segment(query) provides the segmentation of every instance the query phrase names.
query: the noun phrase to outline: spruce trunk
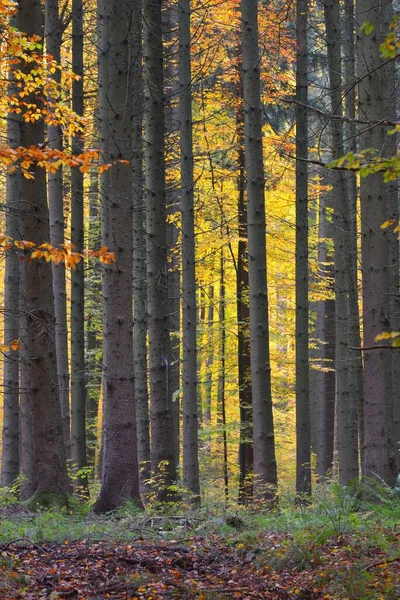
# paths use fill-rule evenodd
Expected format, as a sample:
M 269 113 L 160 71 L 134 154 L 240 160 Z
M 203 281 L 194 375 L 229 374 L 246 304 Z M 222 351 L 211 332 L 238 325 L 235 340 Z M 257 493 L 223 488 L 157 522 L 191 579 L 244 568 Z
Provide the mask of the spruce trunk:
M 183 368 L 182 372 L 183 388 L 182 402 L 183 422 L 183 484 L 191 493 L 195 504 L 199 504 L 200 496 L 199 465 L 198 454 L 197 375 L 197 315 L 195 261 L 194 202 L 193 149 L 192 129 L 193 125 L 192 112 L 191 65 L 190 46 L 190 0 L 179 0 L 179 29 L 180 135 L 181 197 L 182 233 L 182 314 L 183 338 Z
M 266 230 L 264 188 L 264 177 L 259 66 L 260 62 L 258 32 L 258 0 L 241 0 L 242 34 L 244 120 L 248 224 L 250 334 L 253 422 L 254 472 L 254 489 L 257 496 L 264 498 L 267 502 L 271 502 L 275 496 L 277 481 L 272 404 L 271 373 L 269 346 L 269 329 L 266 258 Z

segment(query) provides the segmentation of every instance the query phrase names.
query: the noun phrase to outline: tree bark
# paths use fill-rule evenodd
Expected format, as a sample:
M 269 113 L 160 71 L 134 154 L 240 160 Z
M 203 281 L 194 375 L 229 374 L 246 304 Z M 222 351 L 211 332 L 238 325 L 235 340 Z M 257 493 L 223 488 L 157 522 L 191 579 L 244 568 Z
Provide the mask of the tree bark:
M 101 273 L 98 259 L 89 259 L 85 285 L 87 318 L 86 333 L 85 387 L 86 421 L 86 449 L 88 465 L 94 468 L 96 456 L 96 449 L 98 445 L 98 413 L 101 393 L 102 353 L 102 346 L 100 336 L 99 327 L 101 320 L 101 310 L 98 300 L 101 295 Z M 90 174 L 89 203 L 89 218 L 88 249 L 93 250 L 101 247 L 99 179 L 97 169 L 93 168 Z
M 225 273 L 225 264 L 224 251 L 222 247 L 220 254 L 220 279 L 219 302 L 219 318 L 220 340 L 220 368 L 218 376 L 217 389 L 217 424 L 221 427 L 222 431 L 223 461 L 223 470 L 224 490 L 225 504 L 228 505 L 229 491 L 228 456 L 228 449 L 226 421 L 226 333 L 225 314 L 226 296 Z
M 315 325 L 315 336 L 318 347 L 315 366 L 317 370 L 315 380 L 319 381 L 315 389 L 316 403 L 316 410 L 315 414 L 316 426 L 316 471 L 319 481 L 325 481 L 328 474 L 331 474 L 333 459 L 334 416 L 335 394 L 335 384 L 336 380 L 335 371 L 335 300 L 333 299 L 320 300 L 315 303 L 316 318 Z M 332 226 L 327 217 L 327 210 L 332 201 L 332 191 L 320 193 L 319 202 L 318 235 L 319 240 L 317 261 L 318 265 L 318 275 L 320 279 L 328 278 L 334 282 L 334 276 L 333 257 L 326 240 L 332 240 L 333 235 Z
M 75 486 L 87 488 L 87 476 L 79 474 L 80 470 L 87 466 L 86 445 L 85 363 L 85 337 L 84 262 L 80 261 L 71 272 L 71 452 L 72 466 L 76 475 Z M 73 82 L 72 95 L 72 108 L 77 115 L 84 116 L 83 82 L 83 14 L 82 0 L 72 0 L 72 64 L 73 72 L 81 78 Z M 83 173 L 76 167 L 71 170 L 71 241 L 76 251 L 82 252 L 84 244 L 84 182 Z M 83 136 L 77 133 L 72 140 L 72 154 L 81 154 L 83 150 Z
M 241 0 L 242 31 L 243 81 L 245 150 L 248 220 L 250 327 L 251 368 L 253 413 L 254 481 L 254 489 L 257 496 L 262 496 L 268 503 L 274 499 L 277 482 L 277 474 L 275 453 L 271 383 L 271 371 L 269 351 L 269 334 L 266 259 L 266 231 L 264 189 L 264 175 L 261 113 L 258 32 L 258 0 Z
M 362 232 L 363 333 L 363 347 L 373 347 L 376 335 L 390 328 L 390 305 L 387 294 L 390 290 L 389 263 L 389 231 L 381 229 L 380 225 L 387 219 L 388 187 L 384 182 L 382 174 L 378 173 L 361 179 L 360 186 Z M 390 486 L 394 485 L 396 475 L 395 468 L 394 450 L 392 442 L 393 412 L 391 374 L 391 353 L 383 349 L 364 352 L 364 454 L 363 477 L 378 477 Z M 387 32 L 382 12 L 386 3 L 380 0 L 358 0 L 356 4 L 356 22 L 361 24 L 367 20 L 373 27 L 372 34 L 366 35 L 360 28 L 357 41 L 359 119 L 377 121 L 385 117 L 385 85 L 383 79 L 382 60 L 379 49 Z M 380 152 L 384 151 L 385 141 L 385 128 L 376 126 L 363 128 L 360 137 L 360 149 L 375 148 Z
M 350 332 L 351 328 L 350 300 L 351 282 L 355 274 L 350 272 L 349 265 L 351 226 L 350 204 L 345 172 L 338 171 L 333 173 L 334 219 L 336 334 L 336 397 L 338 452 L 339 481 L 343 486 L 358 475 L 357 431 L 353 423 L 357 409 L 354 371 L 350 369 L 351 359 L 349 347 L 351 340 Z M 339 4 L 333 0 L 324 1 L 331 106 L 332 114 L 341 118 L 343 113 L 342 103 L 341 50 L 341 37 Z M 333 158 L 337 159 L 344 155 L 343 130 L 343 123 L 340 118 L 331 120 L 331 129 Z
M 247 223 L 247 210 L 245 194 L 246 181 L 245 174 L 244 125 L 244 116 L 243 107 L 241 103 L 237 110 L 236 119 L 237 141 L 238 191 L 238 217 L 239 237 L 237 255 L 236 291 L 237 295 L 238 345 L 238 375 L 240 424 L 239 457 L 239 502 L 248 503 L 252 500 L 253 486 L 252 478 L 253 472 L 253 446 L 252 441 L 253 433 L 251 376 L 250 357 L 249 318 L 249 296 Z M 240 84 L 240 99 L 242 96 L 241 72 L 239 76 Z
M 174 432 L 173 425 L 170 379 L 171 360 L 168 313 L 168 281 L 166 203 L 164 148 L 165 125 L 164 118 L 163 61 L 161 15 L 161 0 L 144 0 L 144 49 L 146 86 L 145 91 L 145 134 L 146 194 L 147 266 L 148 304 L 149 371 L 151 418 L 151 460 L 153 474 L 161 476 L 163 485 L 157 489 L 160 500 L 171 497 L 168 486 L 176 480 L 176 457 L 172 441 Z
M 111 17 L 111 4 L 106 0 L 97 0 L 97 27 L 98 49 L 98 100 L 99 106 L 98 115 L 101 156 L 101 164 L 109 164 L 108 114 L 109 106 L 108 94 L 109 86 L 109 36 Z M 101 173 L 100 180 L 101 214 L 101 245 L 109 247 L 109 171 L 107 170 Z M 104 402 L 105 394 L 105 382 L 104 373 L 107 367 L 106 344 L 103 343 L 103 367 L 102 388 L 102 409 L 101 440 L 98 469 L 100 478 L 102 478 L 103 470 L 103 458 L 107 442 L 107 433 L 106 429 L 107 417 L 106 412 L 108 405 Z M 102 328 L 103 342 L 107 332 L 107 314 L 106 307 L 108 299 L 108 283 L 106 270 L 102 268 Z
M 307 109 L 303 108 L 308 104 L 307 58 L 308 54 L 307 33 L 308 0 L 297 0 L 296 33 L 297 52 L 296 93 L 297 102 L 296 109 L 296 268 L 296 429 L 296 491 L 299 497 L 311 494 L 311 458 L 309 376 L 308 309 L 308 165 L 306 161 L 308 156 L 308 122 Z
M 357 152 L 357 128 L 354 122 L 356 115 L 356 87 L 354 83 L 356 78 L 355 65 L 354 0 L 345 0 L 343 17 L 344 21 L 343 55 L 344 71 L 344 83 L 346 88 L 345 101 L 345 110 L 346 116 L 349 120 L 345 127 L 345 140 L 344 148 L 346 152 Z M 357 207 L 358 193 L 356 173 L 349 173 L 347 177 L 347 190 L 349 202 L 350 218 L 350 238 L 349 243 L 350 247 L 348 259 L 349 285 L 350 340 L 350 347 L 361 347 L 361 342 L 358 279 L 358 238 Z M 363 464 L 364 434 L 364 401 L 363 362 L 361 354 L 356 354 L 350 362 L 350 371 L 352 383 L 352 391 L 356 398 L 356 404 L 358 439 L 358 450 L 359 464 Z M 353 445 L 355 437 L 353 434 Z
M 19 413 L 19 353 L 12 350 L 4 353 L 4 372 L 3 379 L 4 393 L 2 441 L 2 455 L 0 487 L 11 486 L 19 474 L 20 464 L 19 448 L 20 438 Z M 16 247 L 5 254 L 4 302 L 4 339 L 6 343 L 19 338 L 19 304 L 20 264 Z M 20 171 L 7 172 L 6 189 L 6 236 L 14 240 L 22 238 L 21 221 L 22 198 L 21 193 L 22 184 Z M 21 119 L 18 114 L 9 113 L 7 123 L 7 143 L 10 148 L 18 148 L 21 144 Z M 9 75 L 10 81 L 8 93 L 13 94 L 16 88 L 13 84 L 13 73 L 11 69 Z M 18 28 L 18 19 L 14 16 L 12 24 Z
M 199 504 L 200 498 L 200 490 L 198 448 L 197 364 L 197 312 L 195 262 L 194 199 L 193 148 L 192 129 L 193 125 L 192 112 L 190 11 L 190 0 L 179 0 L 179 30 L 180 134 L 181 196 L 182 234 L 182 317 L 183 339 L 183 369 L 182 373 L 183 389 L 182 401 L 183 417 L 183 484 L 193 496 L 191 501 L 195 504 Z
M 94 507 L 95 512 L 112 511 L 128 498 L 140 503 L 138 470 L 133 370 L 133 315 L 132 311 L 133 247 L 133 215 L 132 172 L 129 162 L 132 152 L 132 81 L 130 75 L 132 55 L 132 27 L 137 26 L 137 13 L 132 2 L 120 2 L 116 0 L 109 3 L 110 18 L 109 29 L 109 60 L 107 98 L 109 105 L 108 115 L 107 149 L 112 166 L 109 171 L 108 216 L 109 247 L 116 255 L 116 262 L 105 269 L 105 306 L 106 328 L 104 336 L 104 353 L 107 358 L 104 375 L 104 409 L 106 437 L 103 459 L 102 485 L 100 495 Z
M 68 493 L 69 487 L 66 468 L 65 453 L 62 432 L 62 424 L 58 390 L 53 299 L 52 272 L 50 264 L 40 261 L 23 263 L 23 308 L 26 318 L 26 360 L 28 392 L 32 407 L 32 421 L 35 467 L 35 479 L 33 486 L 36 498 L 40 502 L 42 498 L 41 494 L 51 493 L 63 496 Z M 46 189 L 46 177 L 44 169 L 38 166 L 32 166 L 33 179 L 23 178 L 22 193 L 25 202 L 24 211 L 24 236 L 38 246 L 50 238 L 49 218 Z M 20 28 L 29 35 L 43 36 L 42 25 L 41 3 L 37 0 L 19 0 Z M 44 143 L 44 125 L 41 120 L 34 123 L 23 123 L 21 140 L 24 147 L 36 146 Z
M 143 122 L 144 86 L 142 68 L 142 24 L 139 18 L 139 26 L 132 32 L 133 56 L 132 74 L 133 82 L 133 146 L 132 158 L 133 180 L 133 293 L 134 309 L 134 372 L 139 471 L 140 484 L 142 490 L 145 481 L 149 480 L 151 468 L 148 393 L 147 368 L 147 296 L 146 263 L 145 208 L 144 178 L 143 169 Z M 142 10 L 142 2 L 138 0 L 138 15 Z
M 67 456 L 70 452 L 70 434 L 69 373 L 67 314 L 66 270 L 64 262 L 58 265 L 52 263 L 55 312 L 56 349 L 59 392 L 62 417 L 64 442 Z M 65 242 L 64 231 L 65 226 L 64 213 L 63 170 L 61 166 L 55 173 L 48 173 L 47 177 L 50 224 L 50 242 L 58 248 Z M 62 26 L 60 20 L 58 0 L 45 0 L 45 32 L 46 52 L 52 55 L 55 60 L 60 64 L 62 35 Z M 50 149 L 63 150 L 63 133 L 60 125 L 48 125 L 47 132 Z M 61 79 L 61 72 L 57 69 L 53 76 L 54 80 L 59 83 Z
M 207 320 L 209 331 L 209 344 L 206 361 L 205 396 L 204 423 L 210 429 L 212 421 L 212 392 L 213 376 L 214 350 L 214 285 L 209 285 L 208 298 L 209 304 L 208 309 Z
M 181 406 L 182 402 L 181 381 L 182 352 L 181 345 L 181 263 L 180 240 L 180 226 L 176 221 L 176 217 L 180 210 L 180 188 L 175 165 L 166 162 L 166 178 L 169 183 L 166 190 L 166 196 L 168 220 L 167 227 L 168 284 L 169 323 L 171 351 L 170 382 L 170 393 L 172 401 L 173 439 L 176 465 L 180 465 Z M 165 157 L 174 156 L 173 148 L 177 145 L 180 127 L 180 113 L 178 100 L 179 94 L 179 65 L 177 60 L 179 56 L 178 39 L 178 3 L 171 3 L 163 12 L 163 38 L 165 42 L 164 59 L 165 123 Z

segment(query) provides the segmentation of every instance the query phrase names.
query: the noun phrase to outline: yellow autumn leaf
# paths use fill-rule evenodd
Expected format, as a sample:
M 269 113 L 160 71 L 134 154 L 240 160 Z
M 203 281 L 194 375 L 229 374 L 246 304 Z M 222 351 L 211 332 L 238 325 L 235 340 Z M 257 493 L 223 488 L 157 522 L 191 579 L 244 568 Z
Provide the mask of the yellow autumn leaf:
M 380 225 L 381 230 L 382 229 L 386 229 L 391 226 L 395 224 L 395 221 L 391 219 L 389 220 L 387 220 Z

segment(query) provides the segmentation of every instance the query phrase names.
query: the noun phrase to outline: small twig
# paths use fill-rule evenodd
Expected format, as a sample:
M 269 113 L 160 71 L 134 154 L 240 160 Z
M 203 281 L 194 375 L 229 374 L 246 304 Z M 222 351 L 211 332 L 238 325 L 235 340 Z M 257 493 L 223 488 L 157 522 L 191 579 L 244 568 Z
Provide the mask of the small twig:
M 215 586 L 214 587 L 210 587 L 198 589 L 186 588 L 178 587 L 175 589 L 191 593 L 201 594 L 214 593 L 216 592 L 221 593 L 244 592 L 246 592 L 250 589 L 245 587 L 227 588 L 222 588 Z
M 396 558 L 386 560 L 372 563 L 364 568 L 363 570 L 366 571 L 368 571 L 373 568 L 377 566 L 394 563 L 395 562 L 400 562 L 400 557 L 396 557 Z
M 27 545 L 31 545 L 40 550 L 43 552 L 47 552 L 44 548 L 30 540 L 31 539 L 23 538 L 18 538 L 11 541 L 6 544 L 0 546 L 0 551 L 4 551 L 8 548 L 14 544 L 18 542 L 23 541 L 27 543 Z
M 348 349 L 356 351 L 366 351 L 382 349 L 395 350 L 399 350 L 400 348 L 398 347 L 391 346 L 387 345 L 374 345 L 376 346 L 356 347 L 348 347 Z

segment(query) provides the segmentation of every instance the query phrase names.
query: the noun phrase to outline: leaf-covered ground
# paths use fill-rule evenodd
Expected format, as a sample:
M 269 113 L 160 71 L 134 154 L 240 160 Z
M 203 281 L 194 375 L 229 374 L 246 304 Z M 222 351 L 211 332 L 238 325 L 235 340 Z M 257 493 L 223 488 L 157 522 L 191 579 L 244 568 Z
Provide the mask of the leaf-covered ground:
M 316 546 L 304 544 L 297 548 L 290 534 L 283 534 L 262 532 L 250 543 L 227 540 L 218 535 L 190 536 L 185 540 L 138 540 L 131 543 L 117 544 L 104 541 L 65 541 L 61 543 L 32 543 L 23 539 L 0 545 L 0 599 L 68 598 L 73 599 L 195 599 L 264 598 L 272 600 L 363 599 L 396 599 L 400 597 L 400 558 L 362 542 L 343 536 L 329 543 Z M 394 532 L 393 539 L 398 538 L 398 533 Z

